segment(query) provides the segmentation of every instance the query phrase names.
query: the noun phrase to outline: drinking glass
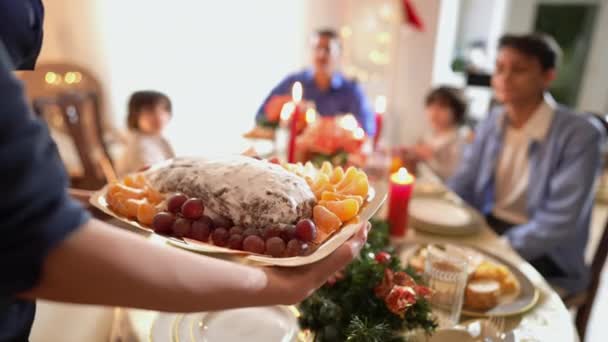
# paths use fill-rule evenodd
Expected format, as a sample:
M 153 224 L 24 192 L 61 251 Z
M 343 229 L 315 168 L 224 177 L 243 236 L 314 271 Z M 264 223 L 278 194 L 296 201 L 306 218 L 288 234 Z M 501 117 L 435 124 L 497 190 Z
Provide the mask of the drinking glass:
M 462 256 L 451 254 L 437 245 L 429 245 L 427 248 L 427 254 L 425 266 L 425 278 L 432 293 L 430 301 L 441 328 L 449 328 L 455 326 L 459 321 L 463 303 L 464 292 L 468 275 L 467 268 L 468 261 Z

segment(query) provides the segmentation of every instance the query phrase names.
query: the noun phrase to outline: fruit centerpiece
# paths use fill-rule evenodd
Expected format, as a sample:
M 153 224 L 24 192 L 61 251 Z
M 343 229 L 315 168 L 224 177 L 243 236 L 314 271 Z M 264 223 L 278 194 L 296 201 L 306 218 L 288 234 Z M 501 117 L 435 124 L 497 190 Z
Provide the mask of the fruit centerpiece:
M 429 302 L 430 290 L 422 284 L 418 273 L 413 268 L 403 268 L 399 259 L 389 245 L 388 226 L 386 222 L 374 221 L 367 243 L 361 251 L 359 258 L 349 265 L 340 276 L 338 280 L 325 285 L 302 303 L 299 307 L 301 313 L 300 322 L 302 328 L 309 330 L 315 341 L 339 341 L 364 342 L 405 341 L 404 332 L 421 330 L 430 335 L 436 328 L 437 324 L 432 314 Z
M 328 161 L 335 165 L 339 165 L 344 166 L 349 165 L 362 166 L 365 161 L 365 154 L 363 150 L 364 145 L 368 137 L 352 115 L 343 115 L 345 116 L 327 117 L 318 117 L 315 122 L 306 127 L 297 139 L 296 146 L 298 159 L 302 161 L 311 161 L 316 165 L 321 165 L 324 161 Z
M 308 255 L 348 223 L 356 221 L 358 215 L 368 198 L 369 184 L 365 173 L 353 167 L 345 170 L 325 162 L 320 169 L 310 164 L 282 164 L 276 160 L 262 160 L 242 155 L 218 160 L 205 160 L 193 158 L 178 158 L 156 166 L 144 172 L 128 175 L 119 182 L 108 185 L 105 195 L 106 204 L 115 215 L 164 236 L 180 239 L 189 243 L 207 244 L 237 253 L 264 255 L 276 258 Z

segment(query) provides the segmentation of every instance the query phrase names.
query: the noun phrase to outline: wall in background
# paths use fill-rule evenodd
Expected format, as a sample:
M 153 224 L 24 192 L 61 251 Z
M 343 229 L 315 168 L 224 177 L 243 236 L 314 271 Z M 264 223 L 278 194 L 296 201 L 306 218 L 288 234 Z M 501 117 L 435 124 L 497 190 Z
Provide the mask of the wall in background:
M 267 93 L 282 77 L 302 66 L 306 36 L 304 29 L 308 14 L 305 0 L 258 0 L 254 1 L 230 0 L 208 2 L 187 0 L 165 1 L 136 0 L 130 1 L 108 0 L 54 0 L 46 1 L 47 17 L 44 49 L 40 61 L 68 61 L 82 65 L 92 70 L 106 86 L 108 107 L 119 127 L 125 128 L 126 102 L 132 92 L 139 89 L 155 89 L 166 92 L 174 102 L 174 116 L 167 133 L 178 153 L 192 155 L 235 152 L 241 148 L 239 136 L 252 127 L 254 114 Z

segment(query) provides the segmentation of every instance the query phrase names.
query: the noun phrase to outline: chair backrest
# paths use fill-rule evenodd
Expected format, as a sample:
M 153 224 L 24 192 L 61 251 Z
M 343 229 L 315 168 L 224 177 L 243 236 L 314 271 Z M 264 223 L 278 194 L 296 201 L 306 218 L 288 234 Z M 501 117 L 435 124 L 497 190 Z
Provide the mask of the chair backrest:
M 600 241 L 593 257 L 591 265 L 591 278 L 585 301 L 577 310 L 576 319 L 576 324 L 579 335 L 582 341 L 584 342 L 587 325 L 600 283 L 602 271 L 608 257 L 608 219 L 601 236 Z
M 33 105 L 35 113 L 46 120 L 49 125 L 51 133 L 55 139 L 69 171 L 73 182 L 72 186 L 90 189 L 97 188 L 113 177 L 113 164 L 106 143 L 106 132 L 113 132 L 112 126 L 108 117 L 104 114 L 101 85 L 93 75 L 84 68 L 69 64 L 56 63 L 38 65 L 35 71 L 21 72 L 17 75 L 26 83 L 26 93 Z

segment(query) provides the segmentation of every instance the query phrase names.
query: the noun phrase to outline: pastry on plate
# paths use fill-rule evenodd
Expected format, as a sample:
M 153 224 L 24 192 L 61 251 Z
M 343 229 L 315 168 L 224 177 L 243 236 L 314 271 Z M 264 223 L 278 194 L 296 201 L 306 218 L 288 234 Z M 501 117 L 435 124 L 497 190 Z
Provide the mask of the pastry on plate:
M 486 260 L 484 260 L 476 269 L 473 273 L 471 278 L 477 280 L 484 279 L 493 280 L 497 281 L 500 285 L 501 290 L 502 294 L 507 294 L 512 293 L 516 291 L 518 287 L 518 283 L 513 275 L 506 266 L 502 265 Z
M 495 280 L 489 279 L 478 279 L 469 281 L 467 285 L 466 284 L 464 306 L 471 309 L 485 311 L 494 308 L 498 303 L 501 292 L 501 288 L 500 283 Z

